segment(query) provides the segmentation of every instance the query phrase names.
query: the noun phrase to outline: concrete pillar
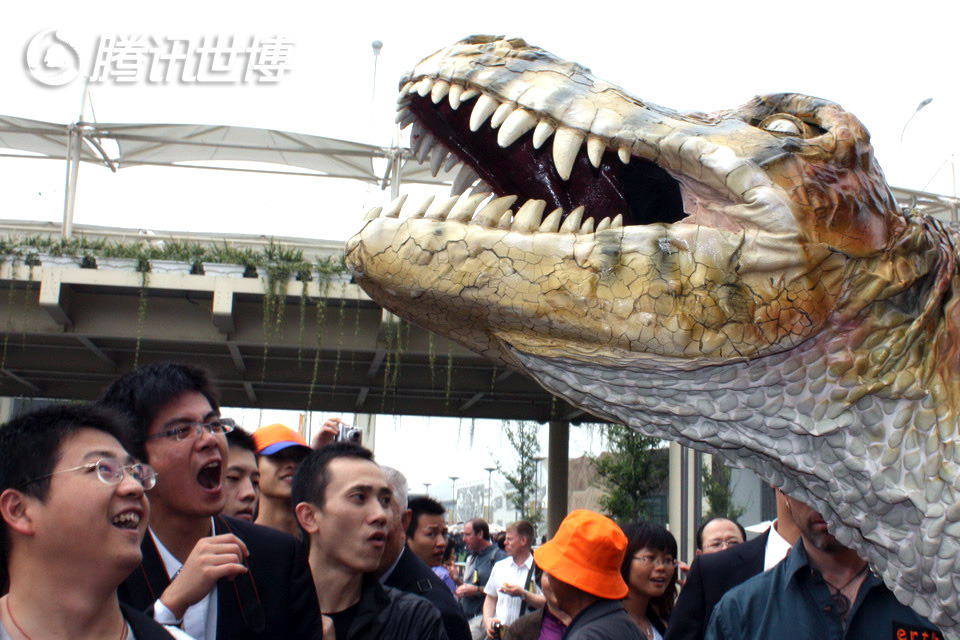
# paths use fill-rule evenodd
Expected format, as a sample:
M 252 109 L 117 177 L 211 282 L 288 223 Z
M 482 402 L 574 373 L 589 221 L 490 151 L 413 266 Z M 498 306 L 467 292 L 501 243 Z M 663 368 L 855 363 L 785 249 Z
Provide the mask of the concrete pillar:
M 695 543 L 694 539 L 699 520 L 698 516 L 699 491 L 699 474 L 697 466 L 698 458 L 693 450 L 683 447 L 675 442 L 669 442 L 669 508 L 668 513 L 670 530 L 678 541 L 680 559 L 690 563 L 694 557 Z
M 548 451 L 547 462 L 548 484 L 547 507 L 547 532 L 548 538 L 552 537 L 567 514 L 568 508 L 567 498 L 568 494 L 569 446 L 569 430 L 570 426 L 568 421 L 556 420 L 549 422 Z
M 13 405 L 14 403 L 13 398 L 7 397 L 0 397 L 0 424 L 3 424 L 13 418 Z
M 361 439 L 363 446 L 373 451 L 375 447 L 376 425 L 376 414 L 356 413 L 353 427 L 360 429 L 362 434 Z

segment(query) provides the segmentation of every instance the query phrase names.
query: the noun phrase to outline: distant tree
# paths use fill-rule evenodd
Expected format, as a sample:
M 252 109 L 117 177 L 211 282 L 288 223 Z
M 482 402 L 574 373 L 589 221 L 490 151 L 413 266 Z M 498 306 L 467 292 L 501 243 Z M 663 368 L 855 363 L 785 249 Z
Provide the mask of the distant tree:
M 656 494 L 668 474 L 668 457 L 657 451 L 662 448 L 662 440 L 646 436 L 624 425 L 609 424 L 606 431 L 610 451 L 590 459 L 597 473 L 597 483 L 607 493 L 598 500 L 600 505 L 611 518 L 624 522 L 648 517 L 649 498 Z
M 497 469 L 506 479 L 513 489 L 506 498 L 520 514 L 520 518 L 532 522 L 536 527 L 544 518 L 537 499 L 537 460 L 541 451 L 539 443 L 539 424 L 527 421 L 504 422 L 504 432 L 514 452 L 516 460 L 515 466 L 507 467 L 498 460 L 496 464 Z
M 711 464 L 702 466 L 702 492 L 709 505 L 709 509 L 704 520 L 716 517 L 722 517 L 735 521 L 744 514 L 745 508 L 734 503 L 731 483 L 731 469 L 723 462 L 719 456 L 713 456 Z

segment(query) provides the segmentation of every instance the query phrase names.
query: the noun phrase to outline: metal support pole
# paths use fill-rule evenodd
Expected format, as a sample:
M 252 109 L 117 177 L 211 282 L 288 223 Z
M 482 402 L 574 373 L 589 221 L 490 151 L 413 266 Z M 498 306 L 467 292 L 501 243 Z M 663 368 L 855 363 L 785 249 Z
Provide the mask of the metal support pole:
M 569 430 L 570 426 L 568 421 L 552 420 L 549 424 L 549 432 L 547 466 L 548 482 L 547 509 L 547 537 L 552 537 L 567 514 L 568 508 L 567 496 L 568 492 L 569 444 Z

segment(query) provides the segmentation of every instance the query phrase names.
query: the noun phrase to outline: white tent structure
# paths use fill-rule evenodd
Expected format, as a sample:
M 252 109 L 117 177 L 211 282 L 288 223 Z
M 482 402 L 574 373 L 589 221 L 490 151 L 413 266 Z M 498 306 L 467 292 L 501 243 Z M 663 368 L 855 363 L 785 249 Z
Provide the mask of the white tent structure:
M 395 193 L 401 183 L 442 185 L 453 183 L 454 172 L 441 170 L 434 177 L 428 165 L 417 164 L 410 149 L 395 147 L 384 147 L 312 135 L 275 130 L 234 126 L 178 124 L 108 124 L 81 122 L 67 125 L 0 115 L 0 157 L 60 159 L 67 161 L 67 174 L 63 233 L 67 238 L 71 235 L 74 200 L 79 162 L 102 165 L 112 170 L 138 166 L 159 166 L 200 169 L 212 169 L 351 179 L 392 188 Z M 222 164 L 235 162 L 282 165 L 289 168 L 277 170 Z M 386 159 L 387 165 L 381 176 L 375 171 L 373 159 Z

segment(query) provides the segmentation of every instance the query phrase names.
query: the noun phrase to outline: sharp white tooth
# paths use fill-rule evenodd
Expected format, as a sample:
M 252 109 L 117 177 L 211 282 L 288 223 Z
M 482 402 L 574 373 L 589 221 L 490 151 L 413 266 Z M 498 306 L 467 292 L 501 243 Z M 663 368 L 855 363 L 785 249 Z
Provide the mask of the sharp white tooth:
M 579 231 L 580 234 L 586 234 L 593 233 L 594 229 L 594 218 L 588 218 L 582 225 Z
M 410 111 L 408 110 L 402 119 L 398 119 L 398 123 L 402 130 L 416 121 L 415 115 Z
M 545 121 L 540 121 L 536 126 L 533 135 L 533 145 L 535 149 L 539 149 L 550 136 L 554 133 L 555 129 L 552 125 Z
M 379 217 L 382 211 L 382 207 L 374 207 L 368 211 L 364 218 L 364 222 L 370 221 Z
M 452 170 L 460 161 L 456 154 L 451 153 L 449 157 L 447 158 L 443 168 L 444 172 L 448 172 Z
M 557 232 L 559 227 L 561 217 L 563 212 L 562 208 L 557 208 L 545 217 L 538 230 L 541 232 Z
M 409 216 L 408 214 L 408 219 L 418 218 L 422 218 L 434 200 L 435 196 L 431 195 L 413 212 Z
M 426 136 L 429 135 L 427 131 L 420 123 L 415 121 L 410 133 L 410 142 L 411 150 L 415 156 L 416 155 Z
M 560 228 L 560 233 L 577 233 L 580 227 L 583 214 L 585 210 L 585 206 L 579 206 L 572 211 L 563 222 Z
M 390 203 L 384 212 L 382 217 L 389 218 L 398 218 L 408 194 L 403 194 Z
M 400 96 L 404 96 L 409 93 L 410 93 L 414 86 L 415 86 L 413 82 L 407 81 L 403 86 L 400 91 Z
M 462 86 L 454 83 L 450 85 L 448 96 L 448 101 L 450 106 L 453 110 L 457 110 L 461 103 L 461 95 L 464 90 Z
M 428 212 L 425 217 L 427 218 L 439 220 L 446 220 L 447 215 L 459 199 L 459 196 L 453 196 L 448 199 L 437 206 L 435 210 Z
M 596 227 L 596 232 L 600 232 L 606 230 L 611 226 L 611 222 L 609 217 L 605 217 Z
M 511 225 L 513 214 L 512 210 L 508 210 L 501 216 L 500 220 L 497 225 L 497 229 L 509 230 L 511 229 Z
M 491 118 L 490 124 L 493 129 L 498 128 L 515 109 L 507 103 L 502 104 L 496 109 Z
M 479 97 L 475 105 L 470 118 L 469 127 L 472 132 L 476 132 L 481 126 L 492 114 L 499 106 L 498 101 L 484 94 Z
M 569 179 L 578 153 L 584 138 L 583 134 L 576 130 L 564 127 L 560 127 L 556 132 L 553 143 L 553 156 L 554 164 L 560 177 L 565 181 Z
M 434 177 L 437 176 L 449 152 L 447 149 L 440 144 L 437 144 L 434 148 L 431 157 L 431 172 Z
M 537 118 L 528 111 L 521 109 L 516 109 L 507 118 L 499 129 L 497 141 L 500 147 L 505 148 L 509 146 L 537 124 Z
M 435 104 L 439 103 L 447 94 L 450 89 L 450 84 L 447 82 L 439 79 L 434 85 L 431 91 L 431 101 Z
M 491 186 L 483 180 L 479 180 L 477 184 L 473 186 L 470 192 L 470 195 L 481 193 L 488 195 L 493 191 Z
M 587 149 L 589 160 L 594 168 L 599 168 L 601 163 L 604 152 L 606 148 L 606 143 L 602 138 L 595 136 L 588 136 L 587 143 Z
M 532 232 L 538 230 L 541 223 L 542 216 L 546 206 L 546 202 L 542 200 L 528 200 L 518 211 L 511 226 L 511 230 L 522 232 Z
M 489 195 L 485 193 L 472 195 L 467 198 L 460 201 L 448 215 L 447 220 L 452 221 L 466 222 L 470 220 L 481 202 Z
M 494 199 L 478 212 L 474 219 L 474 223 L 490 227 L 495 227 L 502 217 L 504 212 L 508 211 L 513 204 L 517 199 L 517 195 L 511 195 Z
M 430 151 L 436 144 L 436 140 L 431 134 L 426 134 L 423 138 L 422 144 L 418 145 L 417 154 L 417 161 L 422 164 L 426 159 Z
M 451 194 L 461 194 L 478 179 L 479 176 L 470 165 L 464 164 L 460 171 L 454 180 L 451 190 Z
M 623 228 L 623 218 L 622 214 L 617 214 L 613 219 L 610 226 L 611 229 L 619 229 Z
M 406 118 L 413 114 L 408 107 L 404 106 L 405 107 L 398 108 L 396 114 L 395 118 L 395 122 L 398 123 L 402 122 Z
M 431 78 L 423 78 L 420 82 L 417 87 L 416 91 L 420 97 L 424 97 L 431 92 L 435 81 Z
M 479 91 L 471 88 L 472 89 L 467 89 L 461 94 L 460 99 L 461 103 L 468 101 L 481 94 Z
M 618 154 L 621 162 L 628 165 L 632 156 L 629 146 L 621 146 L 618 150 Z

